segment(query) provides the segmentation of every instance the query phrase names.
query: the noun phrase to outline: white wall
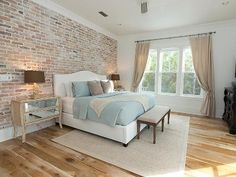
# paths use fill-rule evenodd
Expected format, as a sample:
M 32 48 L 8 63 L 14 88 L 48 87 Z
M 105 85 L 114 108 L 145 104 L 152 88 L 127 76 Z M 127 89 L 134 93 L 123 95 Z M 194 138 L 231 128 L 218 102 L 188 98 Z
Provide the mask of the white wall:
M 141 34 L 128 35 L 124 36 L 120 36 L 118 40 L 118 70 L 120 74 L 121 78 L 121 82 L 126 89 L 130 89 L 132 78 L 134 61 L 135 49 L 135 40 L 149 39 L 163 37 L 168 37 L 172 36 L 200 33 L 205 32 L 216 31 L 213 37 L 213 54 L 215 69 L 215 79 L 216 101 L 216 107 L 217 117 L 221 117 L 223 113 L 224 106 L 223 97 L 224 87 L 231 86 L 231 82 L 235 80 L 234 76 L 236 59 L 236 20 L 228 21 L 208 24 L 193 26 L 171 29 Z M 186 112 L 187 113 L 200 114 L 200 108 L 202 100 L 198 98 L 178 97 L 165 96 L 157 95 L 158 103 L 166 105 L 170 105 L 174 111 Z

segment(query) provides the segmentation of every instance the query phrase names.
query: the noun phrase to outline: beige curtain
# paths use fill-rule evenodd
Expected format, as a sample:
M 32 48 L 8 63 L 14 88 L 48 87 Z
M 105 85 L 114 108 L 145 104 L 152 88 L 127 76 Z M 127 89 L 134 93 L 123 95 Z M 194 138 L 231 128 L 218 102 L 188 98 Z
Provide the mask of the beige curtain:
M 215 92 L 214 87 L 215 89 L 214 82 L 214 66 L 212 56 L 212 39 L 211 35 L 205 35 L 203 36 L 191 37 L 190 40 L 191 47 L 192 49 L 193 63 L 196 74 L 202 89 L 206 92 L 206 94 L 201 108 L 201 112 L 205 115 L 211 117 L 215 117 Z
M 136 92 L 141 81 L 145 70 L 146 65 L 148 58 L 150 43 L 144 42 L 146 43 L 137 43 L 136 46 L 135 60 L 134 67 L 133 79 L 132 83 L 131 90 L 132 91 Z

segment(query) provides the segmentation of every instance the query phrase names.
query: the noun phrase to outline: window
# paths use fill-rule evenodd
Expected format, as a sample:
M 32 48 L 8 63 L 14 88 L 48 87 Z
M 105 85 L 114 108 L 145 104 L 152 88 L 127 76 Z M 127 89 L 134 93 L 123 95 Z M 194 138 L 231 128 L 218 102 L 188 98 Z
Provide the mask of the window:
M 192 58 L 191 48 L 185 48 L 183 51 L 183 72 L 182 70 L 183 78 L 183 95 L 200 95 L 201 93 L 201 88 L 196 76 L 194 69 Z
M 159 94 L 177 95 L 182 96 L 180 95 L 187 96 L 201 96 L 202 90 L 196 76 L 193 64 L 191 49 L 190 47 L 185 47 L 180 47 L 171 48 L 155 49 L 150 49 L 148 60 L 145 70 L 143 78 L 141 84 L 141 91 L 147 91 L 156 92 Z
M 145 70 L 142 81 L 142 91 L 150 91 L 154 92 L 155 90 L 155 79 L 157 64 L 157 52 L 158 51 L 150 49 L 152 50 L 149 51 L 149 55 Z
M 159 73 L 161 85 L 160 90 L 161 93 L 176 93 L 176 85 L 178 68 L 179 52 L 178 50 L 174 50 L 168 49 L 160 52 L 160 62 Z

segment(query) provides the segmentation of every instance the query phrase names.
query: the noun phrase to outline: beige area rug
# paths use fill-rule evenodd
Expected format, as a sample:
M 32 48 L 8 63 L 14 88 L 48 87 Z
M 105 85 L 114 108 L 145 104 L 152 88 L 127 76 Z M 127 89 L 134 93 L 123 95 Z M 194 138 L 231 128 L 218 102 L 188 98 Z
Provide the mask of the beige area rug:
M 94 135 L 77 130 L 74 130 L 60 137 L 53 139 L 53 141 L 65 146 L 109 163 L 142 176 L 152 177 L 167 176 L 175 177 L 176 176 L 183 176 L 185 165 L 186 152 L 187 146 L 187 142 L 189 126 L 189 117 L 176 115 L 171 115 L 171 120 L 169 126 L 166 122 L 164 132 L 161 132 L 160 124 L 157 129 L 157 140 L 156 144 L 152 144 L 152 128 L 148 129 L 146 128 L 142 131 L 141 135 L 140 140 L 134 139 L 130 142 L 128 147 L 124 147 L 119 143 Z

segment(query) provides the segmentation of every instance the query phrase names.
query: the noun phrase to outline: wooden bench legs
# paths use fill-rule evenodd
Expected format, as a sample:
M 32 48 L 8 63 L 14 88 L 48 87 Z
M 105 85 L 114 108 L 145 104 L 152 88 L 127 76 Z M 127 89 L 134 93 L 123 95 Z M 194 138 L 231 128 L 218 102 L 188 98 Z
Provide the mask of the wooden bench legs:
M 141 123 L 146 124 L 149 130 L 150 125 L 151 126 L 153 126 L 153 144 L 156 144 L 156 129 L 157 125 L 161 122 L 162 126 L 161 124 L 161 130 L 163 133 L 164 129 L 165 117 L 168 116 L 168 125 L 170 122 L 170 114 L 171 110 L 169 110 L 163 117 L 159 122 L 155 123 L 153 123 L 145 121 L 137 120 L 137 139 L 140 139 L 140 127 Z
M 156 128 L 158 124 L 148 124 L 148 128 L 149 126 L 153 126 L 153 144 L 156 144 Z M 137 139 L 140 139 L 140 124 L 144 122 L 137 121 Z M 162 121 L 162 133 L 164 130 L 164 118 L 160 121 Z
M 137 139 L 141 138 L 140 137 L 140 123 L 141 122 L 137 121 Z
M 162 133 L 164 130 L 164 118 L 161 120 L 162 124 Z
M 170 116 L 171 110 L 169 110 L 168 113 L 168 125 L 170 122 Z
M 156 129 L 157 125 L 154 125 L 153 128 L 153 144 L 156 144 Z

